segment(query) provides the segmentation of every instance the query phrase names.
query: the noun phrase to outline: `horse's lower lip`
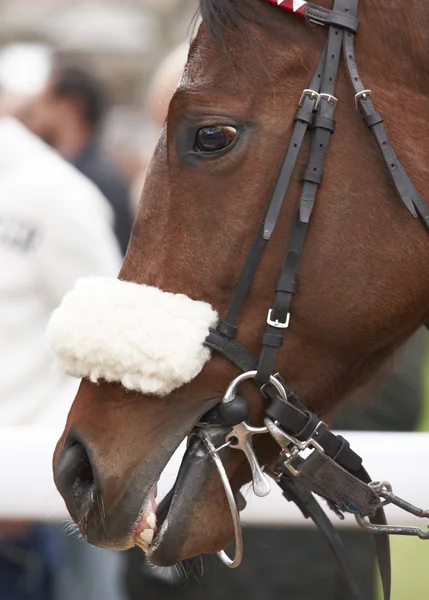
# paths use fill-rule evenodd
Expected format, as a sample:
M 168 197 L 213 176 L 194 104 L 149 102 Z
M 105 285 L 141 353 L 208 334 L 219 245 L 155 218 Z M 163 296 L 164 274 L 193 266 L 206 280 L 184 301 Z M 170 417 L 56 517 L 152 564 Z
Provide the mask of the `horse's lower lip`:
M 182 557 L 181 552 L 186 539 L 190 521 L 193 517 L 195 504 L 203 489 L 212 467 L 212 462 L 208 459 L 206 447 L 200 438 L 193 437 L 188 447 L 182 462 L 174 487 L 161 503 L 157 512 L 158 529 L 147 555 L 150 561 L 160 566 L 171 566 L 187 557 Z M 214 435 L 220 442 L 224 437 L 225 433 L 220 430 Z

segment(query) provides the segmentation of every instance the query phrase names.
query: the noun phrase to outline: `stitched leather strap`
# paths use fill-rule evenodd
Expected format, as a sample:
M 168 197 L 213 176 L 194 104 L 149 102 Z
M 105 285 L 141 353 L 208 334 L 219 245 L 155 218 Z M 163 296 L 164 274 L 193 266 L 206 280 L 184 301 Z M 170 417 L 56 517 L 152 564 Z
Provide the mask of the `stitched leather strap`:
M 344 37 L 344 52 L 349 77 L 356 94 L 356 103 L 363 120 L 374 136 L 382 153 L 383 158 L 400 198 L 410 213 L 415 218 L 419 217 L 427 229 L 429 229 L 429 210 L 410 179 L 388 140 L 381 115 L 377 112 L 372 102 L 369 90 L 365 90 L 357 69 L 354 48 L 354 38 L 352 34 L 346 33 Z
M 204 343 L 208 347 L 216 351 L 226 357 L 244 372 L 255 370 L 257 365 L 257 361 L 245 348 L 225 334 L 218 330 L 210 329 L 210 332 Z
M 294 394 L 285 386 L 288 399 L 287 404 L 282 400 L 273 386 L 267 385 L 263 387 L 263 392 L 270 401 L 266 414 L 275 421 L 277 421 L 288 434 L 292 435 L 301 441 L 305 441 L 311 436 L 319 421 L 319 417 L 305 408 Z M 317 440 L 329 457 L 353 474 L 361 468 L 362 460 L 350 447 L 349 443 L 341 436 L 335 434 L 323 425 L 318 428 Z M 243 347 L 237 342 L 215 330 L 211 330 L 205 344 L 227 358 L 244 372 L 255 370 L 258 361 Z
M 325 60 L 326 53 L 324 51 L 308 88 L 316 92 L 316 97 L 308 93 L 304 93 L 297 111 L 292 136 L 285 154 L 279 174 L 263 220 L 260 225 L 248 257 L 241 273 L 225 318 L 218 325 L 219 332 L 231 338 L 235 338 L 237 331 L 237 320 L 241 311 L 260 262 L 268 240 L 269 240 L 276 225 L 290 180 L 306 133 L 313 120 L 313 111 L 316 101 L 317 93 L 320 89 L 321 75 Z
M 273 309 L 271 315 L 271 322 L 277 322 L 281 324 L 288 324 L 292 300 L 295 289 L 295 279 L 308 228 L 318 189 L 321 182 L 329 144 L 330 138 L 334 130 L 334 114 L 336 103 L 334 96 L 342 47 L 344 31 L 338 27 L 331 26 L 329 30 L 328 39 L 316 116 L 314 120 L 312 139 L 308 165 L 303 177 L 303 187 L 298 209 L 296 220 L 291 233 L 291 237 L 285 260 L 278 281 Z M 282 345 L 286 329 L 277 325 L 268 324 L 263 340 L 262 349 L 258 366 L 258 374 L 257 378 L 260 383 L 266 383 L 274 369 L 278 350 Z M 345 5 L 344 0 L 335 0 L 334 9 L 343 12 L 350 7 Z M 354 3 L 349 0 L 349 4 Z
M 339 9 L 334 6 L 334 10 L 330 10 L 312 3 L 308 3 L 304 11 L 304 15 L 308 20 L 321 25 L 326 25 L 338 27 L 349 31 L 356 35 L 359 23 L 356 14 L 354 15 L 339 11 Z
M 344 545 L 338 533 L 329 519 L 311 492 L 289 477 L 283 476 L 278 481 L 278 485 L 282 489 L 283 495 L 287 500 L 295 503 L 301 511 L 305 519 L 310 518 L 325 537 L 328 542 L 335 557 L 339 568 L 345 582 L 351 594 L 351 599 L 356 600 L 365 600 L 349 566 L 349 562 Z

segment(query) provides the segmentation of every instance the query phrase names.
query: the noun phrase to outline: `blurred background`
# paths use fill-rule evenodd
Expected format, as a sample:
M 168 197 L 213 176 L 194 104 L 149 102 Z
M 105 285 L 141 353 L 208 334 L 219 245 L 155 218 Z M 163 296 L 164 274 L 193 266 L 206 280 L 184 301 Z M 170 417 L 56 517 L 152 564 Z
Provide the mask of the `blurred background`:
M 149 91 L 152 77 L 162 61 L 169 53 L 188 40 L 193 29 L 191 22 L 196 10 L 196 0 L 93 0 L 0 0 L 0 86 L 4 90 L 27 99 L 34 98 L 46 88 L 54 66 L 71 66 L 84 69 L 98 81 L 106 108 L 98 132 L 103 152 L 113 161 L 126 181 L 132 184 L 136 175 L 146 166 L 159 133 L 159 125 L 153 118 L 163 120 L 163 116 L 155 115 L 159 98 L 154 99 Z M 139 196 L 141 186 L 137 186 L 132 192 Z M 137 202 L 133 195 L 130 202 Z M 172 87 L 173 92 L 178 81 Z
M 116 275 L 125 251 L 148 165 L 172 95 L 186 60 L 188 44 L 197 24 L 195 0 L 0 0 L 0 434 L 14 439 L 31 440 L 27 427 L 60 432 L 77 384 L 52 372 L 50 360 L 45 352 L 43 332 L 50 315 L 78 277 L 90 275 Z M 53 520 L 49 508 L 37 523 L 22 519 L 18 507 L 9 519 L 0 520 L 0 600 L 49 600 L 228 599 L 242 593 L 251 598 L 306 600 L 317 596 L 321 600 L 347 600 L 348 596 L 323 540 L 312 530 L 294 526 L 289 528 L 251 527 L 246 528 L 245 564 L 238 571 L 229 572 L 212 558 L 176 569 L 151 569 L 140 550 L 121 554 L 95 549 L 79 540 L 73 529 Z M 400 355 L 396 369 L 374 394 L 372 405 L 363 409 L 359 397 L 338 415 L 337 426 L 343 429 L 408 432 L 429 430 L 429 396 L 426 335 L 420 331 Z M 410 538 L 393 539 L 393 600 L 429 598 L 426 570 L 429 560 L 429 546 Z M 347 547 L 369 600 L 378 596 L 374 558 L 367 536 L 353 530 L 345 533 Z M 5 451 L 0 460 L 0 493 L 7 494 L 7 478 L 9 460 Z M 55 406 L 46 404 L 46 397 L 55 398 Z M 51 236 L 52 222 L 58 235 Z M 309 565 L 317 566 L 309 576 Z M 15 497 L 10 504 L 20 505 Z

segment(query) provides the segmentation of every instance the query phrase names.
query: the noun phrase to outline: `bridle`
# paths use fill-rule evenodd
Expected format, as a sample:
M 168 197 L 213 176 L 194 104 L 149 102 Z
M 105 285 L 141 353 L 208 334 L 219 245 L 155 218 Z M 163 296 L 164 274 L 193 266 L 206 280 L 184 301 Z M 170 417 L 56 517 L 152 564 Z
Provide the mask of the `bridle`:
M 429 540 L 429 532 L 413 527 L 387 526 L 383 506 L 391 502 L 418 516 L 429 518 L 429 511 L 422 511 L 395 496 L 388 482 L 373 482 L 363 467 L 361 459 L 342 436 L 333 434 L 317 415 L 308 411 L 275 371 L 276 357 L 290 323 L 293 296 L 296 290 L 296 277 L 310 219 L 320 184 L 331 136 L 335 129 L 334 115 L 337 102 L 335 91 L 340 59 L 343 53 L 349 77 L 355 92 L 356 107 L 375 138 L 400 199 L 414 218 L 419 218 L 429 230 L 429 211 L 407 174 L 389 142 L 383 124 L 383 119 L 372 103 L 371 91 L 365 88 L 359 76 L 355 60 L 354 41 L 358 26 L 357 12 L 359 0 L 335 0 L 333 11 L 302 0 L 265 0 L 310 21 L 328 27 L 327 42 L 309 86 L 302 92 L 295 117 L 293 130 L 275 186 L 225 317 L 206 339 L 205 344 L 234 363 L 243 373 L 232 382 L 218 405 L 204 416 L 192 434 L 202 439 L 215 463 L 225 488 L 232 514 L 236 538 L 236 555 L 231 561 L 223 551 L 220 556 L 229 567 L 236 567 L 241 562 L 242 550 L 241 530 L 233 493 L 219 454 L 224 446 L 244 450 L 252 471 L 254 492 L 261 497 L 269 492 L 269 484 L 259 465 L 252 446 L 252 436 L 269 432 L 280 446 L 280 456 L 268 471 L 281 488 L 287 500 L 295 502 L 307 518 L 311 518 L 327 537 L 354 598 L 362 598 L 359 588 L 353 580 L 338 535 L 312 494 L 320 495 L 341 518 L 345 512 L 354 514 L 359 524 L 369 532 L 374 533 L 385 600 L 390 598 L 390 555 L 388 534 L 414 535 Z M 255 358 L 235 340 L 238 330 L 237 322 L 263 254 L 275 228 L 303 142 L 307 134 L 311 136 L 307 167 L 302 177 L 302 187 L 296 216 L 286 254 L 276 286 L 273 307 L 269 311 L 260 356 Z M 253 428 L 247 423 L 248 407 L 245 399 L 238 395 L 238 389 L 244 380 L 253 380 L 268 401 L 264 428 Z M 218 448 L 212 442 L 211 431 L 226 431 L 224 443 Z M 312 450 L 309 456 L 302 457 L 303 450 Z

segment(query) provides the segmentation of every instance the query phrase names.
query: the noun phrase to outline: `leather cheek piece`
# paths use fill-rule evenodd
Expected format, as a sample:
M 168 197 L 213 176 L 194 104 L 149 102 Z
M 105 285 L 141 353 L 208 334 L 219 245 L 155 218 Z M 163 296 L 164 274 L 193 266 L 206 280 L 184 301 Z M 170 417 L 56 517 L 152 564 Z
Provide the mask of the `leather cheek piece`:
M 97 381 L 120 382 L 127 389 L 160 396 L 164 396 L 196 377 L 210 357 L 210 349 L 203 345 L 211 327 L 215 327 L 218 321 L 218 313 L 207 303 L 193 300 L 185 295 L 168 293 L 151 286 L 141 285 L 116 279 L 94 277 L 78 281 L 74 290 L 66 295 L 61 305 L 53 314 L 47 330 L 48 340 L 60 369 L 73 376 Z

